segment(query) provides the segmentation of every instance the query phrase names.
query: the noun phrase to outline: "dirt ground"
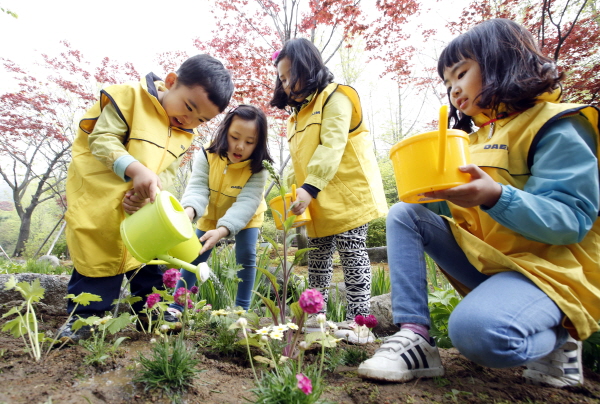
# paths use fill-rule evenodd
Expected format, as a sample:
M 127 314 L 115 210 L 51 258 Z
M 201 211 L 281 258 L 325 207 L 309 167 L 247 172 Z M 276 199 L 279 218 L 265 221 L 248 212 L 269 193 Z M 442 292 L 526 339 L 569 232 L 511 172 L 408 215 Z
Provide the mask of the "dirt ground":
M 159 391 L 145 391 L 143 385 L 132 382 L 140 353 L 148 355 L 150 348 L 149 336 L 132 330 L 116 335 L 130 337 L 122 345 L 119 356 L 101 367 L 87 366 L 83 362 L 86 352 L 83 347 L 76 345 L 53 351 L 41 362 L 35 363 L 24 350 L 23 342 L 4 332 L 0 333 L 0 404 L 9 404 L 150 403 L 172 403 L 172 397 L 167 397 Z M 526 385 L 521 378 L 522 368 L 498 370 L 481 367 L 465 359 L 454 349 L 440 351 L 447 372 L 443 378 L 414 380 L 404 384 L 365 381 L 357 376 L 357 367 L 340 367 L 326 374 L 326 388 L 321 398 L 332 403 L 569 403 L 600 403 L 600 375 L 585 371 L 586 382 L 584 387 L 557 389 Z M 253 378 L 251 369 L 244 357 L 219 357 L 206 348 L 199 348 L 200 368 L 203 372 L 199 373 L 192 387 L 182 397 L 181 402 L 209 404 L 241 403 L 252 399 Z M 54 330 L 65 321 L 65 317 L 41 313 L 43 330 Z M 371 355 L 380 343 L 374 343 L 363 347 Z M 195 344 L 202 336 L 189 336 L 190 343 Z

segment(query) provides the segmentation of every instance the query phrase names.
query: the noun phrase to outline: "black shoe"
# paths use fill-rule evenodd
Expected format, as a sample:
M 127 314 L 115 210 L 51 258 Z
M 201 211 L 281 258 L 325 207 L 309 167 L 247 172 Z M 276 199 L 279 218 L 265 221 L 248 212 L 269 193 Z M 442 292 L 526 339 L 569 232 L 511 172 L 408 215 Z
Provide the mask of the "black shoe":
M 164 320 L 163 324 L 167 324 L 170 328 L 169 333 L 179 333 L 182 328 L 182 324 L 178 318 L 169 312 L 164 312 Z M 148 328 L 148 316 L 145 314 L 139 314 L 139 322 L 136 323 L 136 327 L 138 331 L 146 331 Z M 152 315 L 153 328 L 156 327 L 156 321 L 160 318 L 156 315 Z
M 66 324 L 57 331 L 56 340 L 62 343 L 75 343 L 80 340 L 89 338 L 92 334 L 91 330 L 91 326 L 85 325 L 75 331 L 73 331 L 72 327 L 75 322 L 80 318 L 86 318 L 92 315 L 74 315 Z

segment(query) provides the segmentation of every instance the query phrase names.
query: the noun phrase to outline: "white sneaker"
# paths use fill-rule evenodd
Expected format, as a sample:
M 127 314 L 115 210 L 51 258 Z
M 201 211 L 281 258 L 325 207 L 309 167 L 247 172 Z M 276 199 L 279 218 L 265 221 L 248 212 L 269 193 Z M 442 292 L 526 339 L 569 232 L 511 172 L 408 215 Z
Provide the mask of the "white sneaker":
M 568 386 L 583 385 L 584 379 L 582 365 L 582 343 L 569 336 L 568 341 L 559 348 L 555 350 L 545 357 L 537 361 L 528 363 L 527 368 L 523 373 L 526 382 L 530 384 L 543 385 L 548 385 L 559 388 Z
M 371 358 L 362 363 L 358 369 L 358 375 L 363 378 L 399 382 L 405 382 L 417 377 L 435 377 L 445 375 L 437 347 L 433 341 L 429 342 L 411 330 L 401 330 L 386 340 Z
M 336 323 L 339 329 L 334 332 L 334 337 L 345 340 L 347 342 L 355 344 L 363 344 L 370 343 L 375 341 L 375 337 L 373 333 L 367 327 L 363 326 L 358 326 L 355 321 L 343 321 L 345 322 Z

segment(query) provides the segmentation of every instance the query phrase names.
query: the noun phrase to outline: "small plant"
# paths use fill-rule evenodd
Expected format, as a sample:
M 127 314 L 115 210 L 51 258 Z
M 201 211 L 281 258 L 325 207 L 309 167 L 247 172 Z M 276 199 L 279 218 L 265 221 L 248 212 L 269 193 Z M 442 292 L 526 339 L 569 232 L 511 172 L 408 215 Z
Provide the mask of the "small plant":
M 344 363 L 349 366 L 354 366 L 358 365 L 368 359 L 369 356 L 368 353 L 359 347 L 353 346 L 348 346 L 344 351 Z
M 391 283 L 390 279 L 389 274 L 383 267 L 381 267 L 374 270 L 373 273 L 371 288 L 371 296 L 377 296 L 385 294 L 390 293 L 391 289 Z
M 431 322 L 430 334 L 436 341 L 437 345 L 441 348 L 451 348 L 453 346 L 448 334 L 448 322 L 450 315 L 461 299 L 453 288 L 445 289 L 446 290 L 434 287 L 434 291 L 429 293 L 429 303 Z
M 115 355 L 120 345 L 128 337 L 121 337 L 111 342 L 106 342 L 106 332 L 109 331 L 112 335 L 126 327 L 132 322 L 132 316 L 127 313 L 122 313 L 120 317 L 114 318 L 110 315 L 100 318 L 96 316 L 92 316 L 87 318 L 78 320 L 83 322 L 91 327 L 92 337 L 89 339 L 82 339 L 78 343 L 90 352 L 84 359 L 84 363 L 88 365 L 98 365 L 103 364 L 114 355 Z
M 221 355 L 231 357 L 243 353 L 243 347 L 237 343 L 238 339 L 237 330 L 229 327 L 246 312 L 242 309 L 228 311 L 223 309 L 211 311 L 209 326 L 212 334 L 203 344 L 208 347 L 212 351 Z
M 204 371 L 196 368 L 200 360 L 197 357 L 197 351 L 193 348 L 187 346 L 181 337 L 171 339 L 162 333 L 159 340 L 153 345 L 151 355 L 148 359 L 141 353 L 139 359 L 141 367 L 134 379 L 134 382 L 143 383 L 145 391 L 153 389 L 160 389 L 172 397 L 175 402 L 179 401 L 182 392 L 191 385 L 195 376 L 199 373 Z M 163 325 L 163 331 L 169 331 Z
M 597 331 L 588 338 L 587 340 L 583 341 L 583 345 L 582 360 L 584 365 L 596 373 L 600 373 L 600 331 Z
M 278 372 L 266 372 L 256 386 L 252 391 L 256 396 L 255 403 L 264 404 L 314 403 L 318 401 L 324 387 L 315 366 L 306 367 L 303 372 L 299 372 L 294 362 L 281 366 Z
M 327 309 L 328 317 L 331 321 L 336 322 L 340 322 L 345 320 L 347 308 L 346 303 L 337 285 L 331 287 L 329 293 L 329 298 L 327 302 Z
M 6 290 L 14 289 L 20 293 L 24 300 L 20 306 L 12 308 L 1 317 L 4 318 L 16 314 L 17 317 L 5 323 L 1 331 L 10 331 L 15 338 L 22 338 L 32 358 L 36 361 L 42 360 L 43 344 L 47 342 L 49 346 L 46 354 L 50 351 L 56 340 L 45 336 L 45 333 L 39 332 L 38 323 L 34 307 L 34 303 L 38 303 L 44 296 L 45 290 L 41 285 L 39 279 L 35 279 L 32 283 L 22 282 L 17 283 L 15 277 L 11 276 L 9 280 L 5 285 Z M 87 305 L 92 301 L 101 301 L 100 296 L 87 293 L 82 293 L 76 297 L 71 294 L 66 297 L 72 299 L 76 304 L 75 308 L 80 304 Z M 71 314 L 65 323 L 68 323 L 73 314 Z M 25 309 L 25 313 L 21 312 Z

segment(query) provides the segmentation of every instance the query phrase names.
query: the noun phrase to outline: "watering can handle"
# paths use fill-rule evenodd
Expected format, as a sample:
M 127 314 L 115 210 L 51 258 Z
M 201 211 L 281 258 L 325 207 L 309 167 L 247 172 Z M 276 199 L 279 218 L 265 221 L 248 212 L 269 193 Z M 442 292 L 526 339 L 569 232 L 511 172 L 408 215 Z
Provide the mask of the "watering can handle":
M 292 184 L 291 189 L 291 199 L 293 203 L 296 199 L 296 184 Z
M 448 116 L 448 105 L 441 105 L 439 113 L 439 125 L 438 130 L 439 134 L 438 139 L 439 144 L 438 153 L 438 171 L 442 173 L 445 171 L 445 165 L 447 145 L 447 138 Z

